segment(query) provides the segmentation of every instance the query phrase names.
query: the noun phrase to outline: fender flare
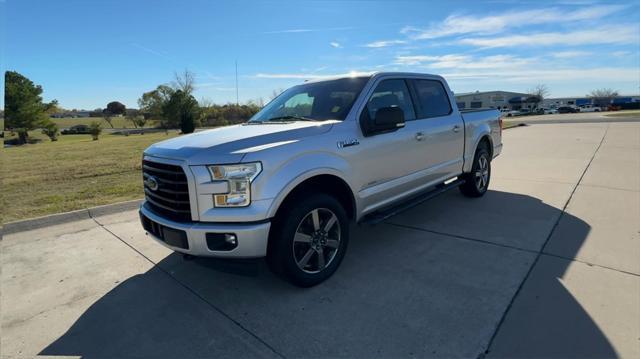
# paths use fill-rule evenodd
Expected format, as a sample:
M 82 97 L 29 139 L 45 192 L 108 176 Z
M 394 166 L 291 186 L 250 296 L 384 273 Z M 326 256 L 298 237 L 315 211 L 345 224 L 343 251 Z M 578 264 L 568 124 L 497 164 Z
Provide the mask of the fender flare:
M 491 129 L 488 124 L 483 124 L 477 128 L 473 136 L 472 141 L 470 141 L 473 145 L 468 149 L 465 148 L 464 165 L 463 172 L 467 173 L 467 172 L 471 171 L 472 161 L 473 158 L 481 141 L 486 137 L 489 142 L 490 146 L 489 150 L 492 157 L 493 153 L 493 140 L 491 134 Z
M 277 192 L 273 197 L 267 213 L 267 218 L 273 218 L 288 195 L 299 185 L 305 181 L 317 176 L 326 175 L 334 176 L 344 182 L 350 190 L 354 209 L 356 206 L 354 187 L 345 174 L 350 170 L 349 164 L 344 158 L 323 152 L 316 152 L 306 156 L 300 156 L 282 165 L 277 171 L 285 174 L 289 171 L 295 175 L 288 177 L 285 175 L 279 179 L 273 178 L 276 181 L 287 182 Z

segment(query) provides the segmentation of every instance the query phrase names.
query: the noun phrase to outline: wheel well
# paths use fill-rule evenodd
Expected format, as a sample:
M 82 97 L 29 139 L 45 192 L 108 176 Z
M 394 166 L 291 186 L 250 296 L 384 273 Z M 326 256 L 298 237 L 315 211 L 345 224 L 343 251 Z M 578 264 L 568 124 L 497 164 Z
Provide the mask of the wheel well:
M 355 218 L 355 199 L 351 190 L 345 181 L 338 177 L 333 175 L 318 175 L 305 180 L 294 188 L 286 197 L 278 209 L 276 216 L 285 208 L 291 204 L 293 199 L 307 195 L 311 193 L 325 193 L 333 196 L 338 200 L 345 210 L 349 218 L 351 219 Z
M 486 135 L 482 137 L 478 144 L 477 149 L 483 146 L 486 148 L 490 155 L 490 158 L 493 158 L 493 147 L 491 143 L 491 141 L 488 135 Z

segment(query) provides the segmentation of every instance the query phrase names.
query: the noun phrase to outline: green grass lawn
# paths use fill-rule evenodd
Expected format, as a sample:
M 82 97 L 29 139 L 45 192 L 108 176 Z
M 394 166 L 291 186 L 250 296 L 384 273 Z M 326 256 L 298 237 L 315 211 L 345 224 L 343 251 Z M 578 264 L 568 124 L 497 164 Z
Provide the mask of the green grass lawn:
M 619 111 L 606 114 L 607 117 L 640 117 L 640 110 L 621 110 L 623 111 Z
M 38 131 L 34 131 L 29 137 L 44 139 L 41 143 L 6 148 L 2 149 L 2 186 L 3 200 L 2 223 L 7 222 L 134 199 L 143 198 L 141 174 L 141 158 L 143 150 L 153 143 L 169 138 L 177 136 L 177 132 L 124 136 L 103 134 L 98 141 L 93 141 L 90 135 L 75 135 L 59 136 L 59 140 L 55 142 L 50 141 Z

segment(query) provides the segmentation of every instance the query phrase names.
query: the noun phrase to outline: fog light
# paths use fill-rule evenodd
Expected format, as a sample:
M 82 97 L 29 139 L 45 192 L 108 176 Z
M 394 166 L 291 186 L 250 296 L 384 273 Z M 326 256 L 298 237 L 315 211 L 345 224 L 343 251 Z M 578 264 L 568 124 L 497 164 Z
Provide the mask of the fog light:
M 232 234 L 225 234 L 225 239 L 226 243 L 234 247 L 238 246 L 237 245 L 237 239 L 236 235 Z
M 206 233 L 206 241 L 208 249 L 212 251 L 229 251 L 234 249 L 238 246 L 238 242 L 237 235 L 230 233 Z

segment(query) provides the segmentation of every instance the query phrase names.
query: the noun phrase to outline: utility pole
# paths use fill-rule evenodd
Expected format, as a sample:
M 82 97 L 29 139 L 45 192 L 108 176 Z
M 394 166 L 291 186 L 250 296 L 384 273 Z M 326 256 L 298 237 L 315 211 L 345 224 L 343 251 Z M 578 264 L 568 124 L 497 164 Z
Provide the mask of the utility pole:
M 239 100 L 238 83 L 238 70 L 237 59 L 235 62 L 235 72 L 236 90 L 236 105 L 239 106 Z

